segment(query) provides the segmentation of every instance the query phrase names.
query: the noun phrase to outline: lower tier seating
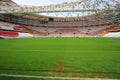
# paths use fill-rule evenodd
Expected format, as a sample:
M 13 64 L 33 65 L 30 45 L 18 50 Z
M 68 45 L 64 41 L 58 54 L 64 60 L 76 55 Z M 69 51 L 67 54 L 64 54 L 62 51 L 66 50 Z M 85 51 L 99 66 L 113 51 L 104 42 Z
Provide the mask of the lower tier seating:
M 18 37 L 18 32 L 5 31 L 0 31 L 0 36 L 11 37 Z

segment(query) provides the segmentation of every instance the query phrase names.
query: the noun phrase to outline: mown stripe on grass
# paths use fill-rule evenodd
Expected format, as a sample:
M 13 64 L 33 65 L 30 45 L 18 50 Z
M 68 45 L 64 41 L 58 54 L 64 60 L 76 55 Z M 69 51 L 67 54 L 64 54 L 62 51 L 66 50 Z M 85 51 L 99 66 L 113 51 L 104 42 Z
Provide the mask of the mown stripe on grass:
M 28 51 L 32 52 L 30 51 L 34 52 L 45 51 L 49 52 L 47 51 L 52 52 L 99 52 L 97 51 L 102 52 L 120 52 L 120 51 L 107 51 L 95 50 L 66 50 L 68 51 L 64 50 L 19 50 L 11 49 L 13 50 L 9 49 L 4 49 L 0 50 L 1 51 L 21 51 L 19 52 L 25 51 L 30 52 Z

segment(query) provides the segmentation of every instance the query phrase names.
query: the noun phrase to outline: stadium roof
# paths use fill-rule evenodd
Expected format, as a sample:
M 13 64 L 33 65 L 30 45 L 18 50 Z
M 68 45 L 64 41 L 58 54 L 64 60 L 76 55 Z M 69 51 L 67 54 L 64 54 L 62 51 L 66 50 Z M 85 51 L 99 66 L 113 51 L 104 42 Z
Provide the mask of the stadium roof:
M 12 0 L 14 2 L 18 4 L 16 5 L 12 3 L 10 3 L 11 0 L 2 0 L 0 2 L 3 1 L 3 2 L 6 1 L 10 1 L 7 3 L 0 3 L 1 4 L 0 7 L 0 11 L 4 13 L 39 13 L 43 15 L 52 16 L 58 16 L 56 17 L 61 16 L 68 17 L 79 16 L 90 15 L 105 11 L 107 11 L 107 13 L 112 11 L 113 12 L 117 10 L 120 10 L 115 7 L 118 4 L 120 4 L 120 1 L 118 0 Z
M 39 6 L 46 6 L 52 4 L 56 4 L 60 3 L 74 1 L 72 0 L 11 0 L 18 4 L 23 5 L 28 5 L 32 6 L 30 5 Z

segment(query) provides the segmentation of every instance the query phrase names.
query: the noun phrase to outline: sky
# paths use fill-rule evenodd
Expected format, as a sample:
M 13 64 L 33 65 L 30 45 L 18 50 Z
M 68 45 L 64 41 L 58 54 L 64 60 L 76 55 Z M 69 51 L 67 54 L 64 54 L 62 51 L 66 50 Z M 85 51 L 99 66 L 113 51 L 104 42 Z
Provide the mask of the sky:
M 66 1 L 67 2 L 74 1 L 72 0 L 12 0 L 15 2 L 22 5 L 28 5 L 41 6 L 45 6 L 51 4 L 56 4 L 61 3 Z

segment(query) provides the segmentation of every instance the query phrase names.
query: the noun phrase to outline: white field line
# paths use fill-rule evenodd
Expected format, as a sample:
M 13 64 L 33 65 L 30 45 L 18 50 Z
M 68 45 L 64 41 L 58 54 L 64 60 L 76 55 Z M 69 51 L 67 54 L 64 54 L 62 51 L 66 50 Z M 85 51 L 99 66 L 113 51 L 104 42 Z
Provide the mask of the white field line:
M 41 79 L 39 78 L 44 79 L 53 79 L 66 80 L 119 80 L 117 79 L 110 79 L 96 78 L 85 78 L 71 77 L 59 77 L 45 76 L 36 76 L 26 75 L 22 75 L 8 74 L 0 74 L 0 77 L 10 77 L 23 78 L 34 78 Z

